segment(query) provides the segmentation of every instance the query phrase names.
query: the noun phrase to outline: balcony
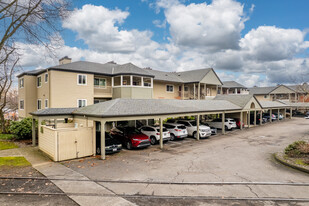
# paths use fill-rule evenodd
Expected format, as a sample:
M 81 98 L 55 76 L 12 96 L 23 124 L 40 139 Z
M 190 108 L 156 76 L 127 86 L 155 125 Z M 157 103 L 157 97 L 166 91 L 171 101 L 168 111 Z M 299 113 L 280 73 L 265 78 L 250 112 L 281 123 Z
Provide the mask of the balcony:
M 112 98 L 112 87 L 110 86 L 104 86 L 106 87 L 98 86 L 94 86 L 94 97 L 97 98 L 104 98 L 104 97 L 108 98 Z

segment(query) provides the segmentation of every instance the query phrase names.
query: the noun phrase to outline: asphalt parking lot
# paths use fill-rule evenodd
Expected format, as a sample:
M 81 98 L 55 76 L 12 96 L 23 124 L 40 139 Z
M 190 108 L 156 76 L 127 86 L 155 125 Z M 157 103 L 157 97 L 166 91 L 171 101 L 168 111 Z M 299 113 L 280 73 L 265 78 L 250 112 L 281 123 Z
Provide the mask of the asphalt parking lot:
M 269 124 L 248 129 L 229 132 L 225 135 L 220 135 L 198 141 L 188 138 L 182 141 L 169 142 L 164 145 L 164 151 L 160 150 L 158 145 L 142 150 L 124 150 L 117 154 L 108 156 L 107 160 L 103 161 L 93 157 L 84 159 L 64 162 L 66 166 L 81 173 L 119 195 L 143 195 L 161 198 L 161 203 L 165 205 L 173 204 L 163 197 L 186 197 L 190 198 L 205 197 L 195 203 L 219 204 L 219 198 L 240 198 L 236 203 L 240 205 L 248 205 L 246 198 L 250 201 L 260 201 L 263 205 L 269 202 L 276 203 L 277 199 L 282 202 L 285 198 L 289 205 L 294 199 L 298 205 L 308 205 L 309 203 L 300 201 L 309 198 L 309 175 L 289 168 L 278 163 L 274 160 L 272 154 L 277 151 L 281 151 L 289 144 L 299 139 L 309 140 L 309 121 L 302 118 L 292 118 L 294 119 Z M 143 205 L 143 198 L 127 197 L 134 202 Z M 210 196 L 216 200 L 209 200 Z M 182 199 L 183 203 L 188 199 Z

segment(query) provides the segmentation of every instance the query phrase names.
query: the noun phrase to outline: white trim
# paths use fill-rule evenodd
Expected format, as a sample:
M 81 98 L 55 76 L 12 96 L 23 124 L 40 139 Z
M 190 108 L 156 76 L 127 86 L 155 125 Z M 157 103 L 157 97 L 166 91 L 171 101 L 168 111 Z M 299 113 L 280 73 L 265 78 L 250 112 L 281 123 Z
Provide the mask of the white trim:
M 175 89 L 174 90 L 174 85 L 170 84 L 166 84 L 165 87 L 166 92 L 169 93 L 174 93 Z M 172 86 L 173 90 L 174 91 L 167 91 L 167 86 Z
M 133 86 L 133 75 L 130 75 L 130 85 Z
M 47 83 L 48 83 L 49 79 L 49 75 L 50 74 L 46 73 L 44 75 L 44 82 Z M 46 79 L 46 74 L 47 76 L 47 82 Z
M 49 108 L 49 103 L 48 99 L 45 99 L 44 101 L 44 105 L 45 109 Z M 47 101 L 47 105 L 46 107 L 46 103 Z
M 80 108 L 79 105 L 79 101 L 82 100 L 80 101 L 85 101 L 85 106 L 87 106 L 87 99 L 77 99 L 77 107 Z
M 120 86 L 123 86 L 123 77 L 124 76 L 120 75 Z
M 112 82 L 112 87 L 114 87 L 114 77 L 111 78 Z
M 87 86 L 87 75 L 85 74 L 77 74 L 77 85 L 83 86 Z M 85 76 L 85 84 L 80 84 L 79 81 L 79 76 Z
M 19 102 L 19 110 L 24 110 L 25 106 L 25 102 L 24 99 L 20 99 Z M 23 101 L 23 109 L 20 108 L 20 102 Z
M 42 100 L 41 99 L 37 99 L 37 110 L 40 110 L 42 109 Z M 38 103 L 40 100 L 41 106 L 40 104 L 41 108 L 39 109 L 39 104 Z
M 42 86 L 42 75 L 38 76 L 37 77 L 36 84 L 37 88 L 43 87 Z M 38 85 L 38 81 L 39 77 L 41 79 L 41 83 L 39 87 Z

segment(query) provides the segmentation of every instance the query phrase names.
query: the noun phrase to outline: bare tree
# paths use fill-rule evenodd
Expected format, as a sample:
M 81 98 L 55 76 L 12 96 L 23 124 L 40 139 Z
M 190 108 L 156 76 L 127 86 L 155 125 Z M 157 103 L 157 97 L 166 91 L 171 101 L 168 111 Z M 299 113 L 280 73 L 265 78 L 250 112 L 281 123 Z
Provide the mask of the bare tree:
M 16 66 L 18 65 L 20 58 L 23 54 L 18 47 L 18 42 L 27 43 L 46 46 L 45 47 L 53 57 L 54 53 L 54 48 L 50 41 L 56 42 L 61 39 L 60 33 L 62 28 L 61 25 L 61 20 L 67 16 L 70 4 L 70 0 L 0 0 L 0 80 L 0 119 L 3 126 L 4 120 L 3 115 L 7 102 L 7 96 L 13 81 L 15 72 L 17 71 Z

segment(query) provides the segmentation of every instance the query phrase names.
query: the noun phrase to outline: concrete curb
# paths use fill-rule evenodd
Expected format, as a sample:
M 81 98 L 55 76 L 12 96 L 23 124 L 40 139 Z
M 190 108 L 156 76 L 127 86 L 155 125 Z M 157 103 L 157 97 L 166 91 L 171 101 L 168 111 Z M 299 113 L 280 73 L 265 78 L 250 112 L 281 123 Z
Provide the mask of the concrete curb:
M 303 166 L 293 163 L 290 161 L 282 157 L 283 155 L 283 153 L 281 152 L 276 152 L 278 153 L 274 153 L 274 157 L 276 161 L 280 162 L 282 164 L 298 170 L 309 174 L 309 167 Z

